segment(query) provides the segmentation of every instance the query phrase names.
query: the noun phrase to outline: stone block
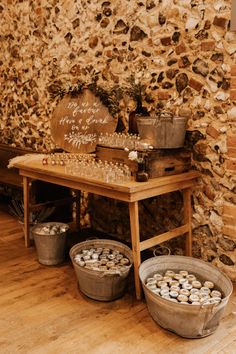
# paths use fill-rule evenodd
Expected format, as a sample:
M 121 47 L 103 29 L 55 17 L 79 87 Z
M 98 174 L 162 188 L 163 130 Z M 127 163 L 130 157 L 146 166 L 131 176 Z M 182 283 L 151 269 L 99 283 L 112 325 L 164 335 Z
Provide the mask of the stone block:
M 228 135 L 227 138 L 227 145 L 228 149 L 230 147 L 235 148 L 236 146 L 236 135 Z
M 228 19 L 227 18 L 215 16 L 214 20 L 213 21 L 213 25 L 220 27 L 224 29 L 225 29 L 226 25 L 228 21 Z
M 236 89 L 231 89 L 230 92 L 230 99 L 234 101 L 236 100 Z
M 204 51 L 214 51 L 215 49 L 215 41 L 205 41 L 201 43 L 201 50 Z
M 184 43 L 182 43 L 178 45 L 175 50 L 176 54 L 178 55 L 182 53 L 186 52 L 186 45 L 185 47 Z
M 232 226 L 224 226 L 222 229 L 223 234 L 229 236 L 230 236 L 231 239 L 236 240 L 236 227 Z
M 168 100 L 171 96 L 168 92 L 160 91 L 158 93 L 158 99 L 161 100 Z
M 231 216 L 235 218 L 236 216 L 236 205 L 230 204 L 224 204 L 223 209 L 223 214 L 226 215 Z
M 220 133 L 218 130 L 211 126 L 208 126 L 206 130 L 206 133 L 212 137 L 212 138 L 217 139 L 219 137 Z
M 229 147 L 231 148 L 228 148 L 227 156 L 233 158 L 235 158 L 236 160 L 236 146 L 235 148 Z
M 231 76 L 236 76 L 236 64 L 235 64 L 231 66 Z
M 200 81 L 195 80 L 194 78 L 190 78 L 189 82 L 189 86 L 193 88 L 194 90 L 198 91 L 198 92 L 202 89 L 203 85 Z
M 236 159 L 229 159 L 231 160 L 227 160 L 226 163 L 226 169 L 230 171 L 236 171 Z
M 230 88 L 232 89 L 236 89 L 236 77 L 232 77 L 230 80 Z
M 171 45 L 172 40 L 171 37 L 164 37 L 160 39 L 162 45 L 167 46 Z
M 236 218 L 232 216 L 227 215 L 223 215 L 223 218 L 222 219 L 226 227 L 227 226 L 235 226 L 236 228 Z

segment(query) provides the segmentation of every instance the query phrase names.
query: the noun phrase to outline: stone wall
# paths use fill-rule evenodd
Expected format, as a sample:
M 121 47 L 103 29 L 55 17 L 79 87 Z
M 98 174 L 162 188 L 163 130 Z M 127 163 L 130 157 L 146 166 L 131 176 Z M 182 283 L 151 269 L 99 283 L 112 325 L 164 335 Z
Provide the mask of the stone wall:
M 48 150 L 54 147 L 50 134 L 50 120 L 58 99 L 52 99 L 51 94 L 76 84 L 78 79 L 86 84 L 94 82 L 110 92 L 115 92 L 118 103 L 117 117 L 121 127 L 127 128 L 130 114 L 141 104 L 143 110 L 152 113 L 164 109 L 172 110 L 176 114 L 188 116 L 189 144 L 193 151 L 193 167 L 202 172 L 201 187 L 194 191 L 193 204 L 194 249 L 195 255 L 216 264 L 236 280 L 235 262 L 236 230 L 235 219 L 236 209 L 235 142 L 236 132 L 235 81 L 232 79 L 232 90 L 230 94 L 230 75 L 235 73 L 236 34 L 229 30 L 231 0 L 145 0 L 141 1 L 121 0 L 104 1 L 96 0 L 27 0 L 7 0 L 0 3 L 1 28 L 0 39 L 1 43 L 0 66 L 0 114 L 1 142 L 23 147 L 30 147 L 40 151 Z

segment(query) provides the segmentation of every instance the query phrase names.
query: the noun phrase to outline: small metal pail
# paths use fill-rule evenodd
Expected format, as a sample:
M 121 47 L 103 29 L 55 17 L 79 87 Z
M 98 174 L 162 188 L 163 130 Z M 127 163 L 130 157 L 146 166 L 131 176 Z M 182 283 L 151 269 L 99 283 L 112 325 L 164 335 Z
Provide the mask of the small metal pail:
M 69 226 L 66 224 L 56 222 L 47 222 L 49 223 L 38 224 L 33 227 L 31 232 L 34 238 L 37 253 L 38 257 L 38 261 L 42 264 L 47 265 L 55 265 L 59 264 L 63 262 L 65 258 L 65 251 L 66 239 L 67 231 L 56 234 L 42 234 L 38 232 L 40 227 L 52 225 Z

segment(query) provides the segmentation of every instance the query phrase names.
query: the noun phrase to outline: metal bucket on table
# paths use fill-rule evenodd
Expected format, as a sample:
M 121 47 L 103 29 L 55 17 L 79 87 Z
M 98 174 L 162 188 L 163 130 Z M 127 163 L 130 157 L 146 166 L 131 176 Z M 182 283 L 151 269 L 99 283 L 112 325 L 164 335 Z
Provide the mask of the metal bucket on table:
M 172 148 L 178 148 L 183 147 L 185 138 L 187 118 L 185 117 L 174 116 L 168 113 L 163 113 L 158 116 L 146 117 L 141 117 L 137 118 L 137 122 L 139 134 L 142 140 L 146 141 L 155 148 L 165 149 Z

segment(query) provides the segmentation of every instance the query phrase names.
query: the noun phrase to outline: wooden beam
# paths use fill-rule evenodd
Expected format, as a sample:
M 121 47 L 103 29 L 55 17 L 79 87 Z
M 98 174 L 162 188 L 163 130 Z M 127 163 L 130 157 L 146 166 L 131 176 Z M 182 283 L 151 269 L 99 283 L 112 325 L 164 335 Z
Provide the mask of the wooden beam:
M 151 247 L 159 244 L 176 237 L 179 236 L 180 236 L 188 232 L 189 228 L 188 224 L 187 224 L 171 230 L 167 232 L 153 237 L 144 241 L 140 242 L 140 250 L 142 251 Z

